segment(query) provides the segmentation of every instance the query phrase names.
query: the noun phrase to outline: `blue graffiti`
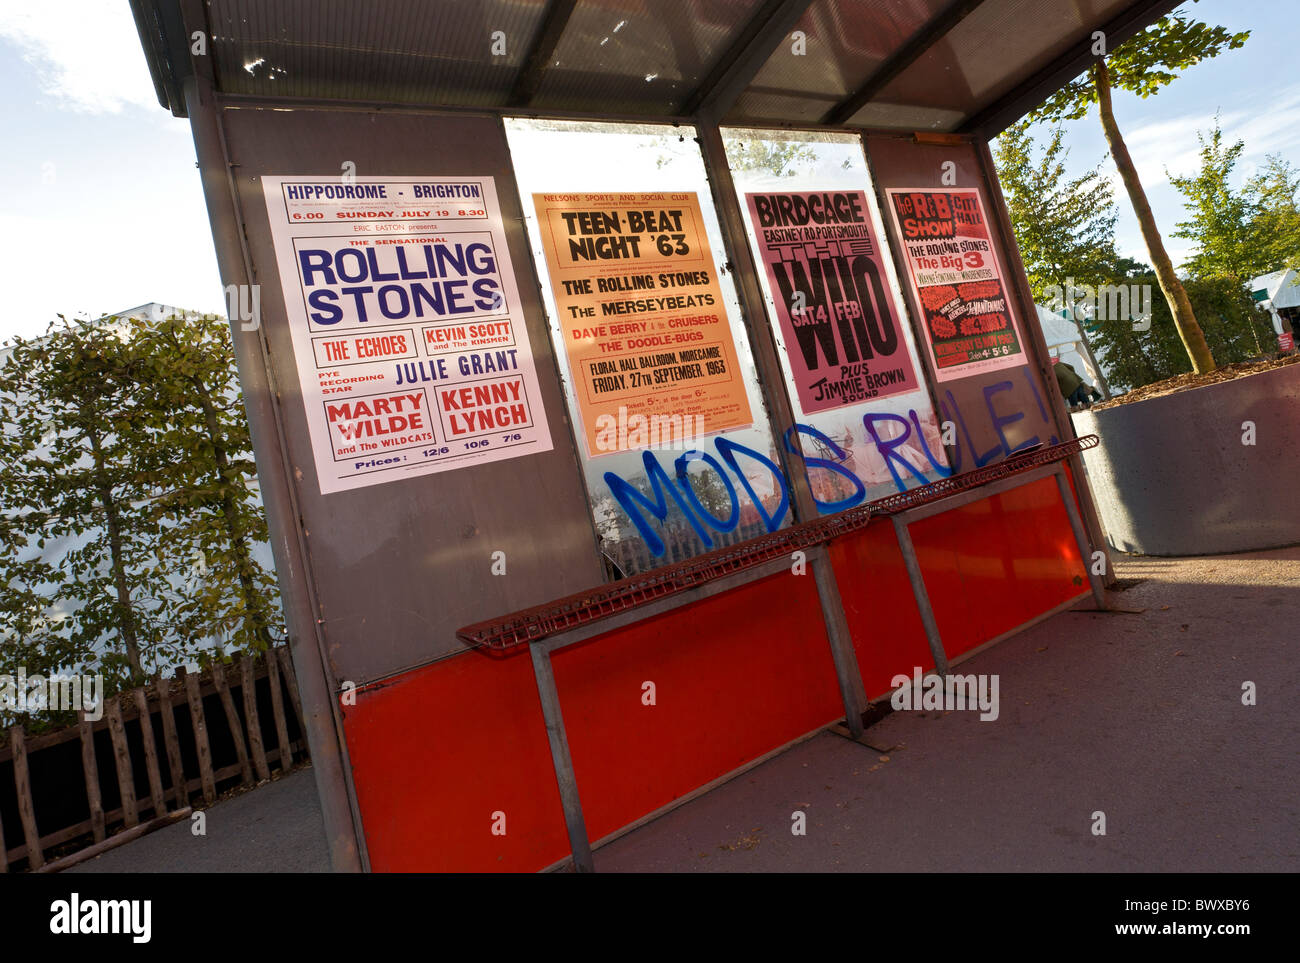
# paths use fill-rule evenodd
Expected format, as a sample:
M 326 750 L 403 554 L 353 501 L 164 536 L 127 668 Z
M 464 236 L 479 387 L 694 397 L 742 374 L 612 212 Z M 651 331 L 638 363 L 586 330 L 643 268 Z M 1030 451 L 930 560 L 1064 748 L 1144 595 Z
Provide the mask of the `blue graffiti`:
M 715 544 L 710 532 L 725 534 L 735 530 L 742 519 L 742 501 L 733 475 L 769 533 L 779 529 L 790 509 L 790 485 L 783 468 L 766 455 L 722 436 L 714 439 L 717 456 L 694 449 L 675 458 L 671 476 L 651 450 L 641 452 L 648 494 L 611 470 L 603 475 L 611 494 L 628 517 L 655 558 L 665 554 L 666 546 L 650 519 L 665 523 L 675 505 L 707 549 Z M 898 492 L 960 473 L 967 452 L 976 468 L 1041 443 L 1038 435 L 1029 436 L 1012 448 L 1005 429 L 1026 418 L 1026 411 L 1000 411 L 997 396 L 1014 388 L 1014 381 L 1006 380 L 983 387 L 984 411 L 999 443 L 979 453 L 965 415 L 949 389 L 938 402 L 944 423 L 953 425 L 953 444 L 947 465 L 932 451 L 916 410 L 909 410 L 906 417 L 892 413 L 867 413 L 862 418 L 869 443 L 887 468 Z M 813 496 L 820 514 L 830 514 L 854 507 L 867 498 L 868 485 L 843 463 L 848 454 L 834 440 L 810 424 L 793 424 L 783 434 L 784 451 L 803 462 L 805 472 L 830 472 L 852 485 L 852 494 L 827 502 Z M 720 480 L 730 509 L 721 518 L 702 503 L 688 475 L 689 464 L 700 461 Z M 743 458 L 762 467 L 773 477 L 776 504 L 765 503 L 740 465 Z M 1041 421 L 1051 424 L 1043 398 L 1028 367 L 1019 370 L 1033 392 Z M 836 459 L 810 456 L 801 451 L 798 436 L 805 437 Z M 910 440 L 916 442 L 928 465 L 916 465 L 906 457 L 904 445 Z M 888 424 L 901 432 L 895 436 L 880 429 Z M 1058 444 L 1058 436 L 1049 434 L 1048 444 Z

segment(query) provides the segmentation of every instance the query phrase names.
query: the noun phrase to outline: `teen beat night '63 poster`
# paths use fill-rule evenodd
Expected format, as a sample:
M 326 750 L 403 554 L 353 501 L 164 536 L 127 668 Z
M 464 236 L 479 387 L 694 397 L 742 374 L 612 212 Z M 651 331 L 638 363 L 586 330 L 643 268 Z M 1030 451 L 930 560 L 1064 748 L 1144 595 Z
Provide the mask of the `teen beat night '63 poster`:
M 864 191 L 833 191 L 825 192 L 756 192 L 745 195 L 802 411 L 813 413 L 917 390 L 918 382 L 902 331 L 902 319 L 890 293 L 879 244 L 871 223 L 867 197 Z
M 628 426 L 652 424 L 656 444 L 674 436 L 690 446 L 697 438 L 751 425 L 753 419 L 697 195 L 693 192 L 617 192 L 613 193 L 537 193 L 533 197 L 588 454 L 595 456 L 644 447 L 638 431 Z
M 1007 286 L 997 260 L 983 204 L 977 190 L 888 189 L 887 193 L 903 247 L 914 293 L 923 313 L 922 319 L 939 382 L 1024 364 L 1023 338 L 1009 302 Z

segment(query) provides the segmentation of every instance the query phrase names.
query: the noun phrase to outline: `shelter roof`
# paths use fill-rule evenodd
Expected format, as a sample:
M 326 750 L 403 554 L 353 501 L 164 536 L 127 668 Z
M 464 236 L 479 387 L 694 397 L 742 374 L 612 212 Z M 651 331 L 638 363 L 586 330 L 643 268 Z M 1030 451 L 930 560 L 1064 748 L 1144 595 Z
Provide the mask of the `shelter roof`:
M 1176 6 L 1176 0 L 439 0 L 419 3 L 398 0 L 130 0 L 160 102 L 178 116 L 185 115 L 184 84 L 196 71 L 206 72 L 222 97 L 389 104 L 654 120 L 702 116 L 730 125 L 894 128 L 914 131 L 996 133 L 1088 67 L 1095 31 L 1103 31 L 1111 49 Z M 205 54 L 194 57 L 195 32 L 204 34 Z

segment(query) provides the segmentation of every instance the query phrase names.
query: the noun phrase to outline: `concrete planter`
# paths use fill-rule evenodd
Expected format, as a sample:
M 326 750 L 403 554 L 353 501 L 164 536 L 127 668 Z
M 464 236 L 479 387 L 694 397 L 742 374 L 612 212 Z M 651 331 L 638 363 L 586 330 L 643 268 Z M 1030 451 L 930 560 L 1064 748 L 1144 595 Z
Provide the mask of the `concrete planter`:
M 1121 551 L 1160 556 L 1215 554 L 1264 549 L 1300 543 L 1300 363 L 1233 380 L 1095 412 L 1087 411 L 1072 415 L 1078 435 L 1097 434 L 1101 445 L 1083 454 L 1088 478 L 1112 546 Z M 1253 422 L 1255 443 L 1251 446 L 1248 429 Z

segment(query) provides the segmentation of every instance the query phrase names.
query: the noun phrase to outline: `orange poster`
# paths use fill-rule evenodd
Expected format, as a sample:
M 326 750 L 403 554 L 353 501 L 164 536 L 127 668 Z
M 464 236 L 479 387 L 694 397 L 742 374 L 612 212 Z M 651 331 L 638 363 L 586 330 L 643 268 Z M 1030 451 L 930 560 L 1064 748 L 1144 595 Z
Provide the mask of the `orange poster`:
M 696 193 L 533 194 L 587 449 L 591 456 L 648 448 L 690 448 L 703 436 L 751 425 L 752 417 Z

